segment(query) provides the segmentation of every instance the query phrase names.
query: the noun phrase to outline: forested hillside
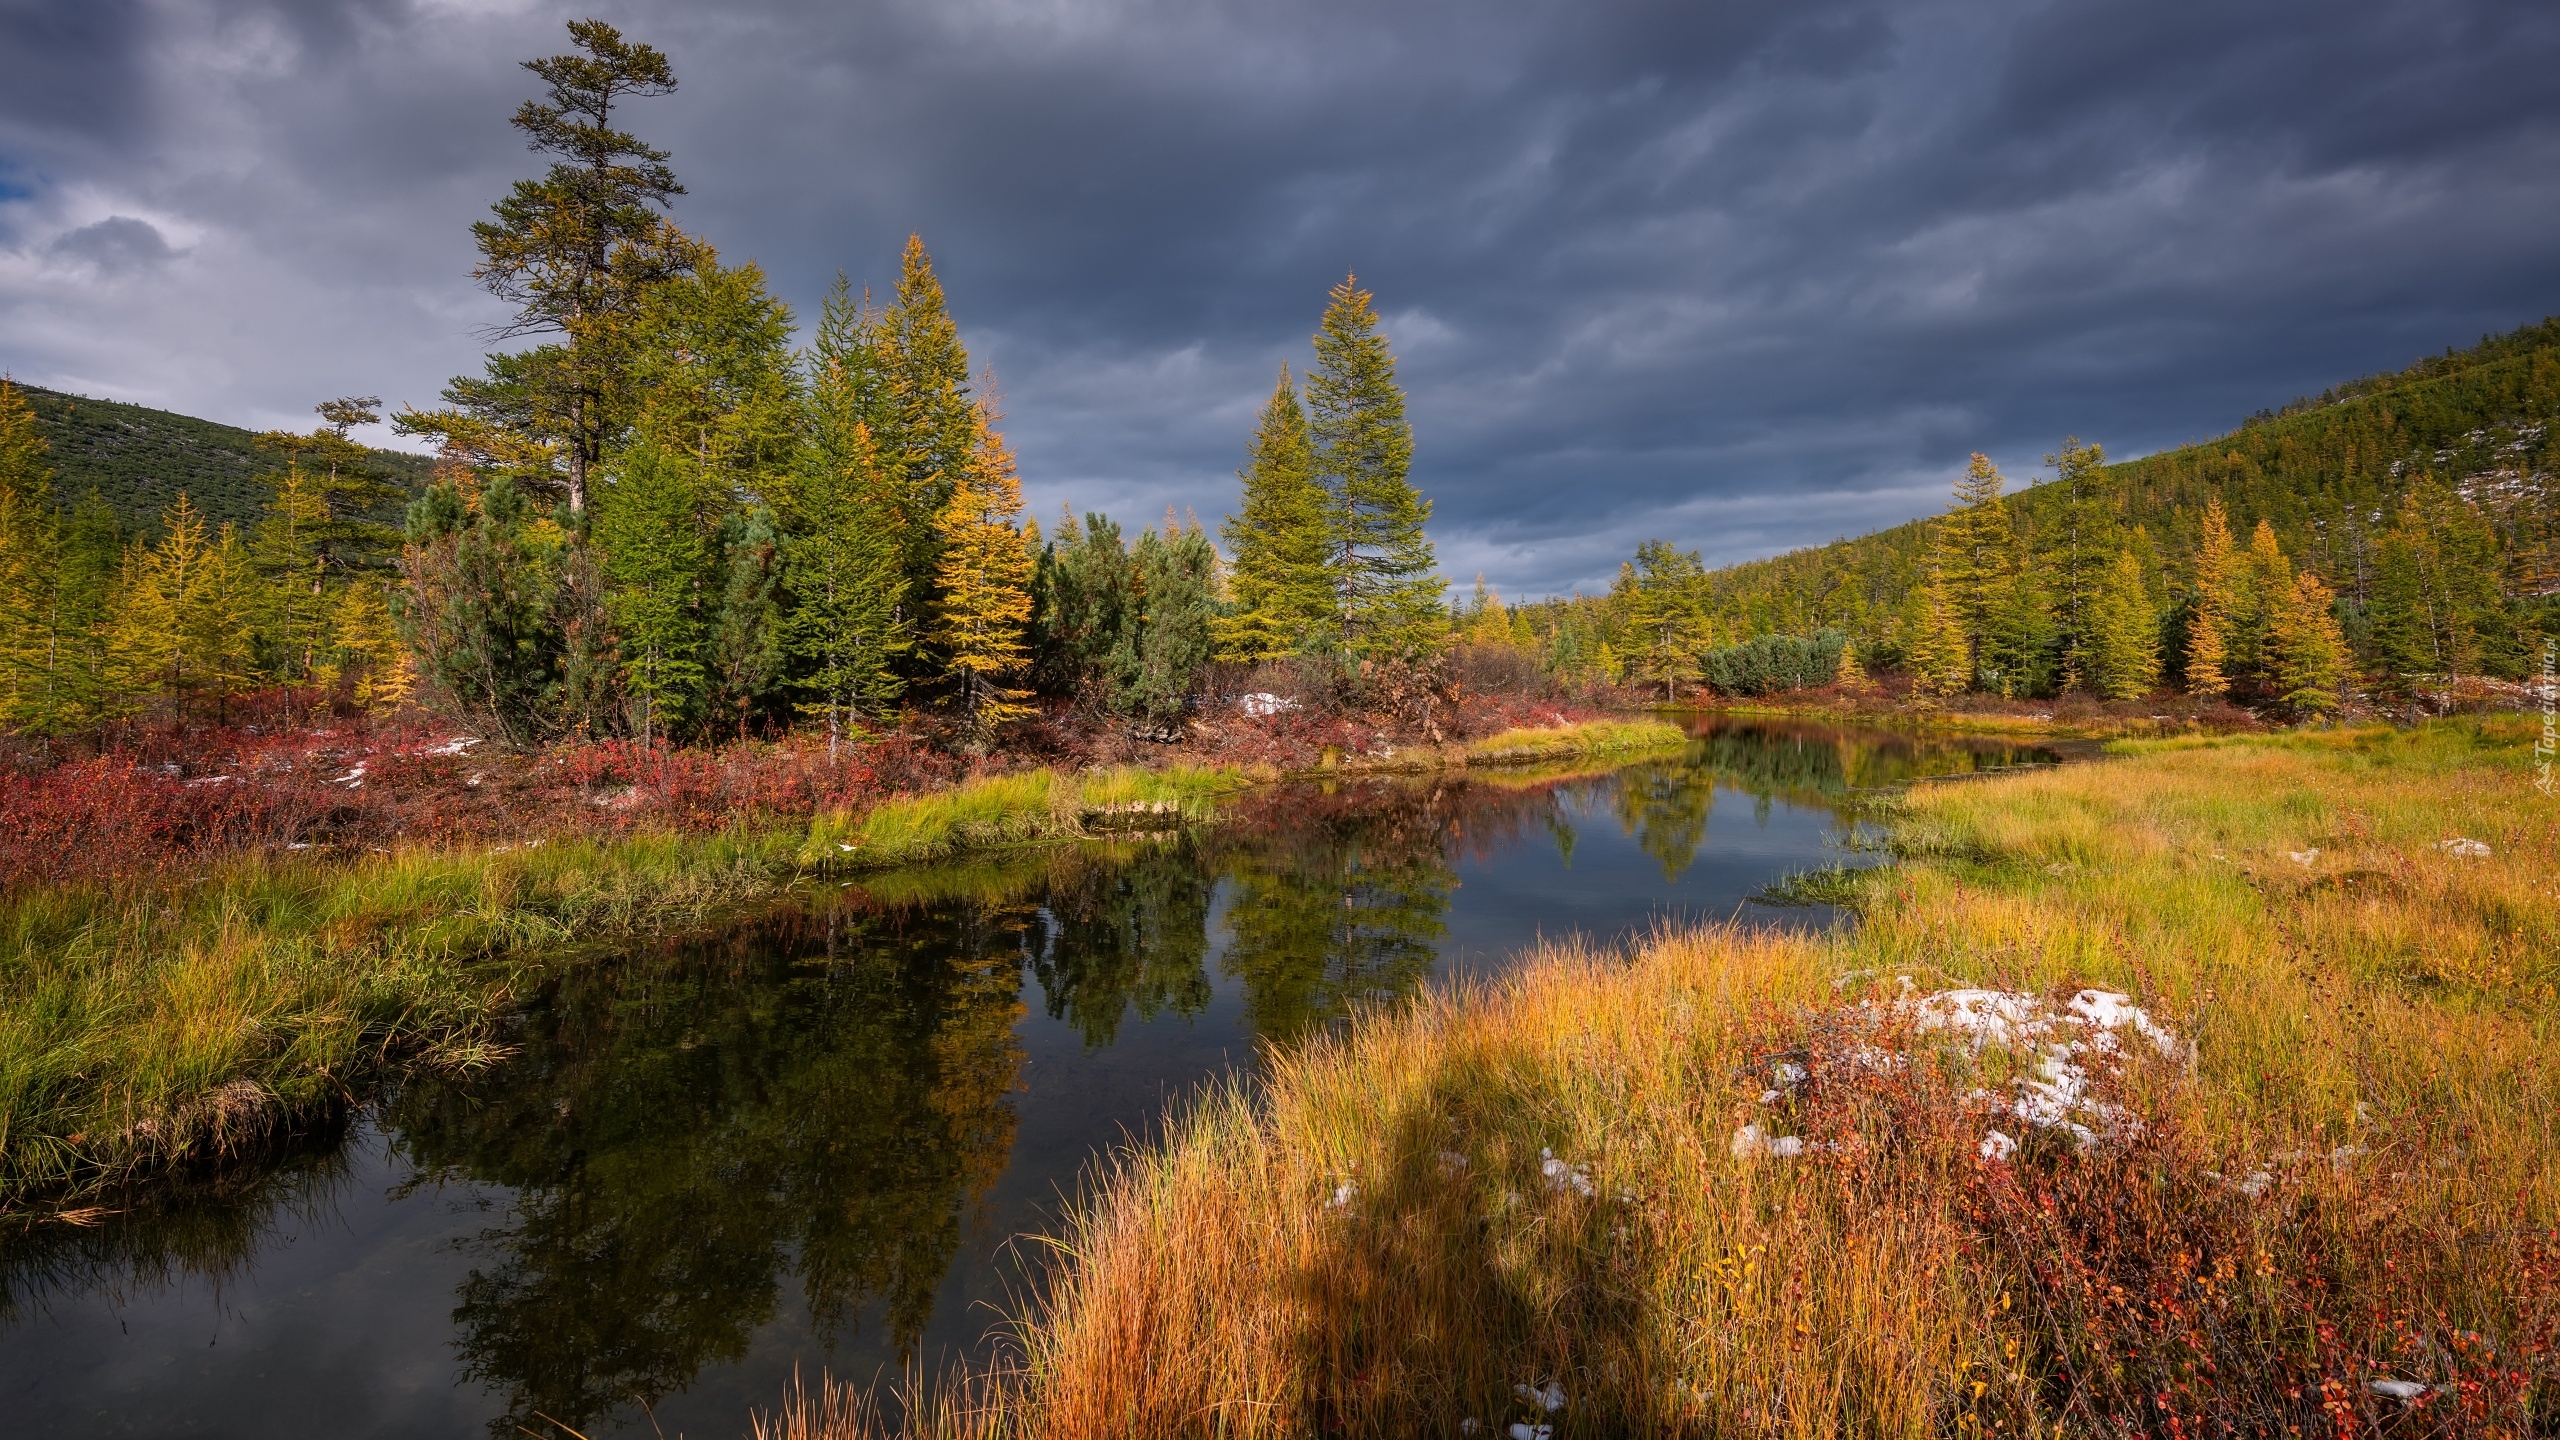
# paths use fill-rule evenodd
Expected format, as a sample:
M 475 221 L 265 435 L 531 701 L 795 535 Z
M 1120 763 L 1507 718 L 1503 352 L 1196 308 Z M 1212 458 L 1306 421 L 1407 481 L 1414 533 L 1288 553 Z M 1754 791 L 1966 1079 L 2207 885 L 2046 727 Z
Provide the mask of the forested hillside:
M 228 523 L 245 532 L 262 517 L 288 459 L 287 451 L 261 444 L 255 432 L 133 404 L 70 395 L 31 386 L 18 387 L 37 417 L 56 494 L 73 503 L 95 488 L 127 534 L 156 534 L 165 512 L 182 490 L 211 526 Z M 374 450 L 369 462 L 414 490 L 425 486 L 433 468 L 429 457 Z M 382 519 L 397 520 L 396 510 Z
M 2103 468 L 2106 504 L 2121 527 L 2142 532 L 2134 548 L 2155 574 L 2192 566 L 2208 497 L 2222 499 L 2233 531 L 2245 534 L 2264 518 L 2286 553 L 2308 565 L 2352 608 L 2370 605 L 2379 545 L 2405 495 L 2426 477 L 2441 480 L 2474 504 L 2498 530 L 2521 594 L 2548 598 L 2560 584 L 2554 537 L 2560 457 L 2549 422 L 2560 412 L 2560 317 L 2392 373 L 2361 379 L 2253 419 L 2219 439 Z M 1879 643 L 1888 641 L 1922 571 L 1932 519 L 1710 573 L 1710 613 L 1725 638 L 1836 627 Z M 2007 498 L 2022 541 L 2031 554 L 2058 548 L 2073 504 L 2068 487 L 2046 481 Z
M 2011 494 L 1991 463 L 1976 455 L 1948 513 L 1861 537 L 1710 572 L 1669 543 L 1642 547 L 1609 597 L 1532 607 L 1521 627 L 1549 656 L 1673 688 L 1692 681 L 1748 690 L 1791 687 L 1809 667 L 1909 671 L 1930 687 L 2046 696 L 2071 687 L 2135 695 L 2162 684 L 2264 700 L 2280 698 L 2270 625 L 2306 645 L 2304 665 L 2402 690 L 2429 676 L 2524 677 L 2538 662 L 2543 636 L 2560 630 L 2560 436 L 2560 319 L 2552 319 L 2258 415 L 2219 439 L 2112 465 L 2097 446 L 2066 439 L 2046 460 L 2053 474 Z M 2202 671 L 2189 675 L 2201 621 L 2211 621 Z

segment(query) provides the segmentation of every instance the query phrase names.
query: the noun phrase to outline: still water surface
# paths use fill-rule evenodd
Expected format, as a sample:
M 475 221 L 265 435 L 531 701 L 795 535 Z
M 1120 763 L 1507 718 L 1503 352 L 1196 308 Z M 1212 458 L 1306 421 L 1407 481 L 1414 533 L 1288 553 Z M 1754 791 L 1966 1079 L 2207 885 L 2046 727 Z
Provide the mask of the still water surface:
M 734 1437 L 800 1373 L 864 1377 L 947 1360 L 981 1344 L 1026 1275 L 1016 1235 L 1044 1227 L 1096 1155 L 1152 1131 L 1167 1103 L 1292 1038 L 1435 980 L 1495 973 L 1543 936 L 1617 944 L 1680 917 L 1817 925 L 1830 916 L 1752 898 L 1787 873 L 1862 860 L 1840 808 L 1853 791 L 1927 775 L 2057 759 L 2053 751 L 1992 741 L 1698 719 L 1687 753 L 1605 773 L 1271 787 L 1215 829 L 1053 848 L 878 876 L 797 896 L 713 938 L 568 964 L 516 1021 L 511 1061 L 471 1078 L 417 1078 L 366 1107 L 330 1142 L 86 1231 L 53 1230 L 0 1252 L 0 1414 L 12 1436 L 450 1436 L 560 1433 Z

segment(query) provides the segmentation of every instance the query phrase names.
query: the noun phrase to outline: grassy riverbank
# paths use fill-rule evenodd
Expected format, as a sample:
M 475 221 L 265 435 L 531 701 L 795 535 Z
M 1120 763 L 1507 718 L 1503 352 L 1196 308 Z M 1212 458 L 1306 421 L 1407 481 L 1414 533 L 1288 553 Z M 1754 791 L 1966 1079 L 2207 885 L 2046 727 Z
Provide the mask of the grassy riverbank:
M 1910 792 L 1890 816 L 1899 863 L 1847 883 L 1862 924 L 1810 939 L 1710 930 L 1662 936 L 1632 959 L 1559 949 L 1502 986 L 1433 997 L 1275 1058 L 1258 1091 L 1215 1094 L 1109 1176 L 1063 1241 L 1061 1266 L 1009 1372 L 923 1397 L 912 1423 L 937 1433 L 1142 1436 L 1431 1433 L 1552 1423 L 1560 1434 L 1683 1434 L 2550 1433 L 2560 1410 L 2560 900 L 2560 808 L 2533 789 L 2527 726 L 2449 721 L 2421 728 L 2129 743 L 2115 762 Z M 793 1436 L 867 1430 L 858 1396 L 815 1394 L 767 1428 Z M 2083 986 L 2125 992 L 2171 1034 L 2141 1034 L 2103 1001 L 2062 1004 Z M 2007 1014 L 2021 1050 L 1950 1016 Z M 1965 986 L 2038 998 L 1927 1000 Z
M 193 873 L 16 887 L 0 903 L 0 1214 L 76 1210 L 119 1182 L 168 1163 L 218 1159 L 330 1114 L 396 1065 L 475 1066 L 497 1058 L 490 1026 L 542 971 L 583 942 L 696 928 L 822 872 L 881 869 L 979 851 L 1211 819 L 1223 799 L 1271 774 L 1179 765 L 1004 774 L 795 822 L 769 821 L 709 834 L 647 831 L 618 838 L 559 837 L 508 844 L 416 845 L 356 857 L 273 851 L 211 862 Z M 1677 730 L 1607 723 L 1549 740 L 1562 753 L 1618 753 L 1636 743 L 1677 744 Z

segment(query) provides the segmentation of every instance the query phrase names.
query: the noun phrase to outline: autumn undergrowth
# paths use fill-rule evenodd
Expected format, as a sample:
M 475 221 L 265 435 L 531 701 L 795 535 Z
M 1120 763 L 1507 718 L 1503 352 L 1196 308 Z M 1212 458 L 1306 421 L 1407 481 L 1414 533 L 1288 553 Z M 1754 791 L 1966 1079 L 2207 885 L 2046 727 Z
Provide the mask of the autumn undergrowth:
M 2125 743 L 2111 762 L 1909 792 L 1885 816 L 1897 862 L 1856 877 L 1857 922 L 1811 937 L 1720 927 L 1660 934 L 1631 955 L 1549 948 L 1501 982 L 1433 994 L 1271 1057 L 1262 1078 L 1214 1091 L 1099 1176 L 996 1367 L 914 1388 L 898 1406 L 820 1386 L 764 1419 L 763 1435 L 808 1440 L 885 1432 L 1069 1437 L 1439 1433 L 1597 1435 L 2537 1435 L 2560 1428 L 2560 996 L 2560 811 L 2531 788 L 2531 732 L 2518 723 L 2460 721 L 2422 727 Z M 2027 1103 L 2056 1060 L 2041 1038 L 1973 1044 L 1936 1021 L 1964 989 L 1996 990 L 2041 1013 L 2138 1004 L 2164 1033 L 2091 1043 L 2069 1125 Z

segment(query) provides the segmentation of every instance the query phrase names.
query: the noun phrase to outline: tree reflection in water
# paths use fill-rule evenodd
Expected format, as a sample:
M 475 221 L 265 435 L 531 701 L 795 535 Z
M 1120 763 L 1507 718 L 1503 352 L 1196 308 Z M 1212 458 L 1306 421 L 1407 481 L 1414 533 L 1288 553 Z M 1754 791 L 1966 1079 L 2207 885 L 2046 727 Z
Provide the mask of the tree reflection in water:
M 899 1347 L 913 1345 L 961 1239 L 966 1210 L 1003 1169 L 1015 1123 L 1005 1097 L 1018 1075 L 1018 915 L 965 903 L 937 912 L 774 917 L 711 946 L 571 970 L 523 1021 L 520 1057 L 487 1084 L 412 1086 L 390 1103 L 388 1117 L 423 1186 L 448 1181 L 511 1186 L 517 1194 L 508 1221 L 471 1241 L 478 1258 L 454 1314 L 465 1373 L 511 1397 L 493 1432 L 510 1434 L 539 1415 L 576 1428 L 626 1403 L 648 1404 L 688 1384 L 705 1365 L 738 1359 L 778 1306 L 781 1276 L 793 1276 L 821 1335 L 830 1336 L 866 1301 L 878 1301 Z

